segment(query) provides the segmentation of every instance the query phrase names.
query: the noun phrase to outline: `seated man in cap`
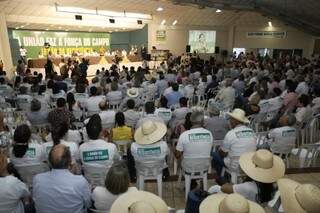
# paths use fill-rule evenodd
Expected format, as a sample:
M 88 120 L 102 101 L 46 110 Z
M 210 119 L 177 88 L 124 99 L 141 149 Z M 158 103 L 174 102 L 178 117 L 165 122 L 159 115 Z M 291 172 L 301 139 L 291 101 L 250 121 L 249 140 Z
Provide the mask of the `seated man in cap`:
M 48 172 L 36 175 L 33 180 L 33 199 L 35 202 L 35 207 L 37 212 L 51 212 L 62 213 L 67 212 L 82 213 L 86 212 L 86 209 L 90 207 L 91 201 L 91 196 L 90 187 L 87 181 L 83 176 L 77 175 L 73 175 L 68 169 L 71 164 L 71 156 L 70 151 L 64 144 L 60 144 L 53 147 L 49 155 L 49 162 L 52 168 L 52 170 Z
M 185 158 L 195 158 L 193 159 L 202 158 L 209 158 L 213 142 L 213 138 L 212 133 L 208 130 L 203 128 L 204 120 L 204 113 L 201 111 L 194 111 L 191 115 L 190 120 L 192 125 L 191 129 L 182 133 L 179 138 L 176 147 L 175 155 L 178 160 L 183 156 Z
M 219 109 L 215 106 L 213 102 L 209 102 L 208 109 L 209 117 L 205 118 L 204 124 L 204 128 L 209 130 L 212 133 L 214 140 L 223 140 L 229 129 L 228 123 L 226 119 L 222 117 L 219 117 L 220 113 Z
M 232 113 L 227 113 L 230 117 L 229 124 L 231 129 L 226 135 L 224 139 L 223 143 L 218 152 L 212 153 L 212 165 L 215 169 L 217 173 L 218 177 L 217 181 L 223 181 L 221 174 L 223 167 L 228 167 L 226 168 L 237 170 L 239 166 L 239 162 L 238 158 L 244 153 L 256 150 L 256 136 L 253 130 L 245 125 L 245 124 L 250 122 L 245 116 L 245 112 L 240 109 L 234 109 Z
M 85 143 L 80 146 L 80 155 L 81 161 L 83 165 L 94 166 L 111 166 L 114 161 L 119 159 L 119 156 L 117 148 L 115 144 L 106 142 L 102 137 L 104 136 L 103 134 L 100 116 L 95 113 L 90 119 L 86 126 L 86 130 L 89 138 L 89 141 Z

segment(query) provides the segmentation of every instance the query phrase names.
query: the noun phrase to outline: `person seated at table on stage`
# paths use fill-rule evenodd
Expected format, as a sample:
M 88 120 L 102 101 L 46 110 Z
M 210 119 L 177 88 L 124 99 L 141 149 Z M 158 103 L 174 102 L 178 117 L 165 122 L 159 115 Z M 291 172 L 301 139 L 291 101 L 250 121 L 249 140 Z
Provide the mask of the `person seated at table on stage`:
M 74 57 L 78 56 L 77 52 L 74 50 L 73 50 L 71 54 L 72 57 Z
M 121 53 L 123 55 L 121 56 L 126 56 L 127 55 L 127 51 L 123 49 Z
M 92 56 L 92 54 L 88 48 L 84 54 L 85 57 Z
M 111 55 L 110 50 L 106 50 L 105 54 L 103 55 L 107 56 L 110 56 Z
M 93 56 L 99 56 L 99 54 L 94 48 L 92 55 Z

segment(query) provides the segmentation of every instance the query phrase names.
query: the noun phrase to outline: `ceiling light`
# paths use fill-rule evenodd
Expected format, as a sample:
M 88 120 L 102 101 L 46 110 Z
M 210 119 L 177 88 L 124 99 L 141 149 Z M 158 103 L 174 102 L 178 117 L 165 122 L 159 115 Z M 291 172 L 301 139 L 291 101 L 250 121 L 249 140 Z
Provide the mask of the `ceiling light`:
M 173 26 L 177 24 L 177 22 L 179 21 L 175 20 L 174 21 L 172 24 Z
M 166 21 L 164 18 L 161 23 L 161 25 L 165 25 Z
M 62 29 L 62 27 L 60 26 L 57 28 Z
M 223 11 L 219 9 L 218 10 L 217 8 L 216 13 L 221 13 Z
M 65 31 L 70 31 L 67 29 L 65 29 Z
M 47 27 L 46 31 L 50 30 L 48 29 Z
M 118 29 L 115 29 L 116 32 L 118 32 Z
M 20 29 L 20 27 L 16 27 L 15 29 Z
M 272 27 L 273 26 L 271 21 L 268 22 L 269 27 Z
M 126 30 L 126 28 L 121 28 L 124 30 Z
M 155 10 L 159 12 L 160 12 L 164 10 L 162 7 L 159 7 Z
M 89 32 L 92 32 L 92 29 L 89 29 Z
M 114 31 L 109 31 L 109 33 L 112 33 Z

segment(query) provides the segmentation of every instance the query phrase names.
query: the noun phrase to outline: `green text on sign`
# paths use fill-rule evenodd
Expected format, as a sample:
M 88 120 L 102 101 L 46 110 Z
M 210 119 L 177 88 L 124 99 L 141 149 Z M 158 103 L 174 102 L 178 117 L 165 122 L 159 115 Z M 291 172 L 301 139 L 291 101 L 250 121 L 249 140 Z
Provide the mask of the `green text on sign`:
M 83 158 L 84 162 L 99 161 L 109 160 L 109 157 L 108 150 L 95 150 L 93 151 L 87 151 L 83 152 Z

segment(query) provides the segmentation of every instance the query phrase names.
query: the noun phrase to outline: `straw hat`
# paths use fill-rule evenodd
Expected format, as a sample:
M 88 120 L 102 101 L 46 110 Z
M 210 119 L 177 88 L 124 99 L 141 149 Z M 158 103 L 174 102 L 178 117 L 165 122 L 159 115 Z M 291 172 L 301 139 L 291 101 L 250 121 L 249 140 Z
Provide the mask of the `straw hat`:
M 143 145 L 152 144 L 159 141 L 165 135 L 167 131 L 167 128 L 165 124 L 161 122 L 157 122 L 149 120 L 143 122 L 141 126 L 136 130 L 134 136 L 136 143 Z
M 133 192 L 129 192 L 122 195 L 115 201 L 111 207 L 110 213 L 140 213 L 144 212 L 149 213 L 168 213 L 168 207 L 164 201 L 159 197 L 149 192 L 143 191 L 135 191 Z
M 139 96 L 139 92 L 138 88 L 131 88 L 127 90 L 127 95 L 130 97 L 135 98 Z
M 235 109 L 230 113 L 231 112 L 226 113 L 233 118 L 243 123 L 250 123 L 250 122 L 246 116 L 245 117 L 245 112 L 241 109 L 237 108 Z
M 301 184 L 295 181 L 288 179 L 285 178 L 278 180 L 277 184 L 279 188 L 282 206 L 283 206 L 284 212 L 307 213 L 315 213 L 320 211 L 320 190 L 317 186 L 310 184 Z
M 263 213 L 265 212 L 263 208 L 256 203 L 253 202 L 245 199 L 244 197 L 239 194 L 215 194 L 206 198 L 201 204 L 199 210 L 200 208 L 200 213 L 214 213 L 212 212 L 219 213 Z
M 242 170 L 251 178 L 259 182 L 266 183 L 271 183 L 275 182 L 279 179 L 284 176 L 285 172 L 285 165 L 282 159 L 278 156 L 274 155 L 269 151 L 264 149 L 257 150 L 259 151 L 245 153 L 240 156 L 239 163 Z

